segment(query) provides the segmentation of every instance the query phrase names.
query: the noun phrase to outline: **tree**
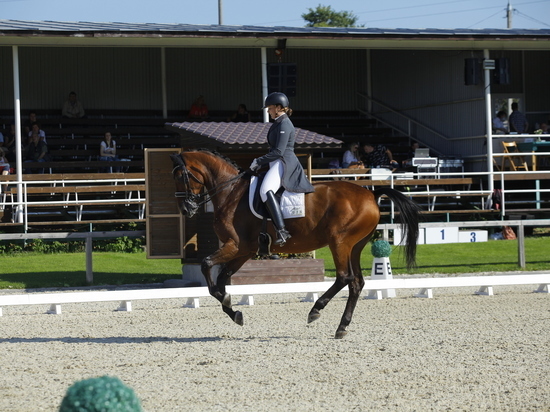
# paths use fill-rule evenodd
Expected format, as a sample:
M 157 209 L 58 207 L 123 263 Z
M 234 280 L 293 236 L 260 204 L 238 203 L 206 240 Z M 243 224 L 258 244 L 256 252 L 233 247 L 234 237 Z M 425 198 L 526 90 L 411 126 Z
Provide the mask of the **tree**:
M 302 14 L 301 17 L 308 22 L 305 27 L 358 27 L 355 24 L 359 18 L 351 12 L 345 11 L 336 12 L 329 6 L 318 5 L 316 9 L 309 8 L 309 13 Z

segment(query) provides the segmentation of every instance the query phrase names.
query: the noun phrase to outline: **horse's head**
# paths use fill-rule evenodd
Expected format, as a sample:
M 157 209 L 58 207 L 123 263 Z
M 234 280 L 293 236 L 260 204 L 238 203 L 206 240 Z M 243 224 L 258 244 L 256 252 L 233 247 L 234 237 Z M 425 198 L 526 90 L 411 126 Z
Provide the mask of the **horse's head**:
M 173 175 L 176 182 L 176 197 L 180 199 L 179 207 L 182 214 L 191 217 L 195 214 L 200 206 L 211 200 L 215 203 L 222 202 L 231 191 L 235 183 L 243 176 L 245 172 L 239 173 L 238 167 L 228 159 L 218 154 L 205 149 L 199 149 L 171 155 L 174 168 Z M 207 189 L 202 194 L 203 189 Z
M 200 192 L 204 187 L 204 183 L 195 176 L 189 169 L 182 155 L 180 154 L 170 155 L 173 163 L 173 174 L 176 184 L 176 190 L 175 195 L 178 200 L 178 206 L 181 213 L 185 216 L 191 217 L 195 215 L 199 207 Z

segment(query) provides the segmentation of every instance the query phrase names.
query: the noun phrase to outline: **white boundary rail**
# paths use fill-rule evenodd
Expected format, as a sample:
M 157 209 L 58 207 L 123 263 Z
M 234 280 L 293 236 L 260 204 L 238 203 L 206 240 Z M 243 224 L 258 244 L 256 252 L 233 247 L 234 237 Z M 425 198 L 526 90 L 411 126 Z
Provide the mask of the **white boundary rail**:
M 4 306 L 25 305 L 51 305 L 47 313 L 56 314 L 62 314 L 61 305 L 71 303 L 106 302 L 116 301 L 121 302 L 117 310 L 132 311 L 132 301 L 141 300 L 176 298 L 187 298 L 186 306 L 196 308 L 200 307 L 199 298 L 210 296 L 207 287 L 184 288 L 144 289 L 138 290 L 53 293 L 32 293 L 0 296 L 0 317 Z M 413 295 L 416 297 L 433 298 L 433 288 L 450 287 L 480 287 L 475 294 L 484 295 L 493 295 L 493 286 L 516 285 L 539 285 L 534 292 L 549 293 L 550 274 L 528 274 L 524 275 L 484 276 L 437 278 L 424 278 L 377 280 L 367 280 L 363 293 L 368 292 L 366 298 L 375 299 L 382 299 L 382 291 L 388 289 L 418 289 L 419 293 Z M 314 301 L 318 299 L 318 293 L 326 291 L 334 282 L 306 282 L 301 283 L 266 284 L 258 285 L 231 285 L 227 287 L 228 293 L 242 297 L 240 304 L 254 305 L 254 295 L 267 294 L 294 293 L 306 293 L 305 301 Z

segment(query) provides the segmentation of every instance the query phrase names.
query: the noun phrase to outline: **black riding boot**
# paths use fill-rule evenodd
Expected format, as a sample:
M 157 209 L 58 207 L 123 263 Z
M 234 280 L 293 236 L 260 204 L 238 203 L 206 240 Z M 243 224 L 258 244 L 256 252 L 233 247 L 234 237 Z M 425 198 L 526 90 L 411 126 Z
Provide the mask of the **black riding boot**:
M 277 237 L 274 243 L 282 247 L 291 236 L 285 228 L 284 222 L 280 206 L 276 199 L 274 194 L 271 190 L 266 193 L 267 199 L 265 203 L 274 225 L 276 229 Z

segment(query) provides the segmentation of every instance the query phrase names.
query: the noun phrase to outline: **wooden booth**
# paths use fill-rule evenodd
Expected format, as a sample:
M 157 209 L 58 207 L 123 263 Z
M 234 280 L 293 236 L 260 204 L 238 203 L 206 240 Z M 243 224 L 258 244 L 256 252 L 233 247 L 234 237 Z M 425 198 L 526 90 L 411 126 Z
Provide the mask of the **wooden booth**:
M 213 209 L 207 204 L 192 219 L 182 216 L 177 206 L 170 155 L 181 151 L 176 148 L 146 148 L 145 153 L 145 168 L 147 211 L 146 227 L 147 233 L 147 258 L 174 259 L 182 259 L 184 279 L 191 284 L 203 283 L 200 267 L 201 261 L 219 247 L 217 238 L 213 229 Z M 180 134 L 182 149 L 206 148 L 220 153 L 228 157 L 244 168 L 248 167 L 254 158 L 267 153 L 267 143 L 266 138 L 270 123 L 183 122 L 166 124 L 167 128 Z M 324 276 L 324 262 L 316 259 L 279 259 L 273 260 L 249 261 L 236 273 L 232 276 L 231 284 L 322 281 Z M 296 129 L 296 144 L 295 149 L 304 166 L 311 170 L 311 153 L 316 150 L 339 149 L 342 142 L 336 139 L 303 129 Z

